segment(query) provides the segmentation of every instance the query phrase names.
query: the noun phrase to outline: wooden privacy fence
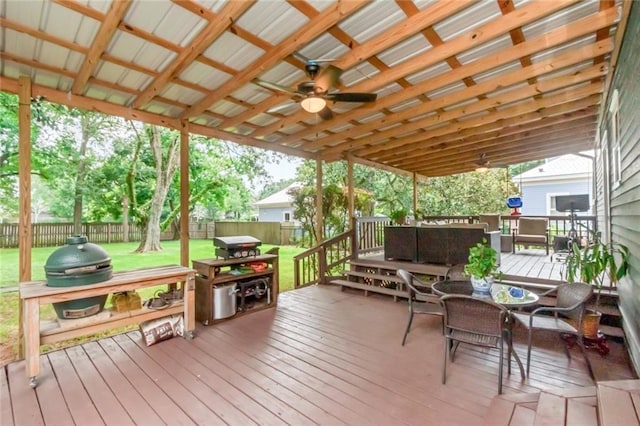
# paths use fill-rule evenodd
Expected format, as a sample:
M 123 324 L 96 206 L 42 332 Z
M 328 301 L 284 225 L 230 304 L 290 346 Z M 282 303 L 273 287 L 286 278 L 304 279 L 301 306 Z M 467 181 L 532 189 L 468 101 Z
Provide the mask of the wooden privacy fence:
M 33 247 L 48 247 L 64 245 L 68 236 L 75 235 L 73 223 L 37 223 L 32 225 Z M 113 243 L 126 241 L 124 237 L 124 228 L 122 223 L 86 223 L 82 225 L 80 234 L 86 235 L 89 241 L 96 244 L 103 243 Z M 12 223 L 8 224 L 0 224 L 0 248 L 14 248 L 18 247 L 18 224 Z M 139 241 L 141 237 L 141 228 L 132 224 L 128 226 L 128 241 Z
M 215 229 L 214 236 L 222 237 L 229 236 L 247 235 L 255 237 L 263 243 L 277 245 L 295 245 L 303 236 L 302 226 L 287 222 L 283 223 L 279 222 L 246 222 L 224 221 L 219 221 L 215 223 Z
M 285 245 L 293 245 L 302 238 L 301 226 L 290 223 L 268 222 L 190 222 L 189 227 L 189 235 L 191 239 L 212 239 L 216 236 L 250 235 L 261 240 L 264 244 Z M 80 234 L 85 235 L 91 243 L 104 244 L 131 241 L 140 241 L 142 233 L 140 226 L 130 224 L 128 228 L 128 239 L 124 238 L 124 228 L 122 223 L 84 223 Z M 32 225 L 33 247 L 52 247 L 64 245 L 68 236 L 75 235 L 73 223 L 38 223 Z M 18 233 L 18 223 L 0 223 L 0 248 L 17 248 L 19 244 Z M 174 235 L 173 231 L 168 230 L 161 233 L 161 240 L 172 240 Z

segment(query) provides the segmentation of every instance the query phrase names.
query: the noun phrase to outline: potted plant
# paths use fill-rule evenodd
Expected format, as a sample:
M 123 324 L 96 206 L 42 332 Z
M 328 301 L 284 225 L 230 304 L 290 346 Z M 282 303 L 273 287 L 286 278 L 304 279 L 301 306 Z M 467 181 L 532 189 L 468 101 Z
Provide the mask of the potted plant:
M 464 267 L 464 274 L 470 277 L 474 292 L 486 294 L 490 294 L 491 287 L 495 277 L 501 278 L 502 274 L 498 269 L 497 260 L 498 258 L 496 250 L 491 247 L 487 242 L 485 237 L 482 241 L 469 249 L 468 263 Z
M 389 215 L 389 218 L 393 221 L 398 225 L 402 225 L 405 224 L 406 218 L 409 212 L 404 208 L 401 207 L 392 211 Z
M 600 298 L 603 287 L 607 282 L 613 287 L 618 283 L 620 279 L 627 275 L 629 266 L 629 250 L 625 245 L 612 243 L 606 244 L 601 241 L 600 234 L 596 232 L 594 242 L 581 248 L 579 244 L 573 244 L 567 258 L 565 268 L 567 282 L 574 282 L 579 281 L 594 286 L 596 295 L 595 306 L 595 312 L 588 312 L 583 322 L 583 331 L 586 338 L 598 338 L 599 321 L 601 316 L 600 308 Z

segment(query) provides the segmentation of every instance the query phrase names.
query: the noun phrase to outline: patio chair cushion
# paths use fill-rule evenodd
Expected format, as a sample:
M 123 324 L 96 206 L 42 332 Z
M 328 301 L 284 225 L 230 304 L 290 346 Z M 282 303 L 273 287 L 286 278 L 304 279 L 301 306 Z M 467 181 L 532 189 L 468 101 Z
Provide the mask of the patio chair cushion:
M 485 214 L 479 216 L 479 222 L 482 223 L 486 224 L 486 230 L 489 231 L 498 231 L 500 227 L 500 215 L 494 214 Z
M 547 219 L 540 218 L 523 218 L 519 220 L 518 229 L 518 234 L 521 236 L 527 235 L 528 236 L 545 236 L 547 231 L 548 225 Z
M 540 245 L 545 247 L 547 254 L 549 253 L 548 219 L 544 218 L 520 218 L 518 222 L 518 226 L 512 238 L 512 252 L 515 253 L 516 244 L 523 244 Z

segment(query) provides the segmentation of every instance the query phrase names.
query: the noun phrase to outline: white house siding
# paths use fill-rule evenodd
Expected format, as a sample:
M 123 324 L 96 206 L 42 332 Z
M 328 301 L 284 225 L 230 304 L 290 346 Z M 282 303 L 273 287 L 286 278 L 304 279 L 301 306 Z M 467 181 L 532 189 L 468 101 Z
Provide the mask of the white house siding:
M 556 213 L 550 211 L 550 200 L 551 196 L 562 195 L 591 194 L 591 186 L 589 181 L 581 182 L 531 184 L 523 185 L 522 190 L 523 207 L 520 210 L 523 215 L 543 216 Z M 590 202 L 593 203 L 593 199 L 590 195 Z M 589 211 L 583 214 L 591 214 Z
M 293 207 L 259 207 L 258 221 L 281 222 L 285 222 L 285 213 L 289 213 L 289 221 L 293 221 Z
M 621 180 L 618 184 L 609 178 L 610 194 L 611 241 L 628 245 L 631 257 L 629 274 L 618 286 L 620 300 L 619 305 L 622 315 L 627 344 L 636 373 L 640 372 L 640 80 L 638 72 L 640 66 L 640 1 L 632 2 L 625 35 L 607 100 L 605 105 L 603 119 L 600 123 L 599 131 L 602 136 L 606 130 L 609 134 L 609 153 L 608 158 L 610 166 L 613 157 L 610 118 L 610 107 L 614 90 L 619 92 L 619 107 Z M 603 167 L 609 170 L 609 177 L 613 176 L 612 167 Z M 606 193 L 605 189 L 599 188 L 598 193 Z M 600 179 L 597 183 L 601 185 L 606 179 Z

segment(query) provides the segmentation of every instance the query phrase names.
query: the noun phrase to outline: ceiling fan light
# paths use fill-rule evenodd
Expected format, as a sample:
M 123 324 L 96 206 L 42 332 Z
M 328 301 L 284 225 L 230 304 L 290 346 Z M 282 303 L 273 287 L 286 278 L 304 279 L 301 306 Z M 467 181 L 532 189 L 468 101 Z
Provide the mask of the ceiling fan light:
M 301 105 L 304 110 L 310 113 L 316 113 L 324 109 L 326 105 L 326 101 L 322 98 L 314 96 L 311 96 L 306 98 L 301 101 Z

